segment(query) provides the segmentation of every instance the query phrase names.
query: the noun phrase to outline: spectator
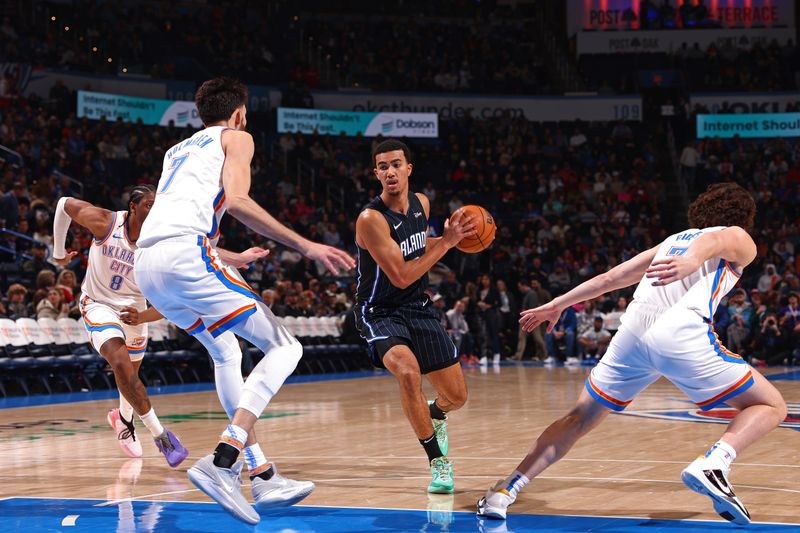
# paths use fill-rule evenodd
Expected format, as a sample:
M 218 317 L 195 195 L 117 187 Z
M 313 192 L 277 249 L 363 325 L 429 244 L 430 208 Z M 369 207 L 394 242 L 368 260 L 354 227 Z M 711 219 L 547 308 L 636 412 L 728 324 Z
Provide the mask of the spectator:
M 479 314 L 484 324 L 487 335 L 487 342 L 483 347 L 483 352 L 479 362 L 484 365 L 488 363 L 488 357 L 492 355 L 494 363 L 499 363 L 501 349 L 499 336 L 500 332 L 500 315 L 499 310 L 500 302 L 498 293 L 496 288 L 492 286 L 492 278 L 487 274 L 483 274 L 480 278 L 480 287 L 476 304 L 480 311 Z
M 21 284 L 16 283 L 10 285 L 7 294 L 7 299 L 5 303 L 6 312 L 7 316 L 13 320 L 20 318 L 26 318 L 31 316 L 31 307 L 27 300 L 28 290 Z
M 50 318 L 55 320 L 68 317 L 69 311 L 69 306 L 64 300 L 63 291 L 54 287 L 47 292 L 47 296 L 39 301 L 36 308 L 36 319 L 46 318 Z
M 597 314 L 594 318 L 592 327 L 578 336 L 578 344 L 580 348 L 581 355 L 587 358 L 598 359 L 603 356 L 612 337 L 611 333 L 603 327 L 603 317 Z M 579 362 L 577 358 L 573 361 Z M 567 362 L 570 362 L 568 358 Z
M 570 306 L 562 314 L 559 320 L 551 332 L 545 334 L 545 341 L 548 357 L 544 360 L 545 364 L 554 364 L 575 357 L 576 326 L 577 327 L 575 310 Z
M 511 360 L 521 361 L 524 357 L 528 337 L 532 338 L 534 345 L 534 358 L 542 360 L 546 357 L 546 348 L 542 334 L 541 328 L 537 328 L 528 334 L 523 328 L 518 328 L 518 338 L 516 351 Z M 518 291 L 522 297 L 521 310 L 536 308 L 540 305 L 539 295 L 531 288 L 530 283 L 523 279 L 518 282 Z
M 732 296 L 729 300 L 728 310 L 731 318 L 731 323 L 727 330 L 728 345 L 728 349 L 735 353 L 743 352 L 752 328 L 753 310 L 746 297 L 746 291 L 741 288 L 737 288 Z
M 614 308 L 609 312 L 602 315 L 605 327 L 609 331 L 613 333 L 619 329 L 620 325 L 620 320 L 626 309 L 628 304 L 627 298 L 623 296 L 618 297 Z
M 78 283 L 74 272 L 68 269 L 64 269 L 59 274 L 57 278 L 56 287 L 60 289 L 64 292 L 64 300 L 71 308 L 75 302 L 76 304 L 76 292 L 78 289 Z

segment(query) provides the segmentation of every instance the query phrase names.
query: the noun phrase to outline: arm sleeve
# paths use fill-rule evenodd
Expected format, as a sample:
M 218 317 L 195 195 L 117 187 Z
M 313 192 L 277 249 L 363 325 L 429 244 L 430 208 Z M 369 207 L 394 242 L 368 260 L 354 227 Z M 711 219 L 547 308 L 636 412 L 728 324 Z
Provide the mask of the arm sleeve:
M 65 243 L 67 232 L 72 220 L 70 216 L 66 213 L 65 204 L 71 197 L 62 197 L 57 204 L 54 217 L 54 225 L 53 236 L 54 240 L 53 247 L 53 257 L 56 259 L 62 259 L 66 256 Z

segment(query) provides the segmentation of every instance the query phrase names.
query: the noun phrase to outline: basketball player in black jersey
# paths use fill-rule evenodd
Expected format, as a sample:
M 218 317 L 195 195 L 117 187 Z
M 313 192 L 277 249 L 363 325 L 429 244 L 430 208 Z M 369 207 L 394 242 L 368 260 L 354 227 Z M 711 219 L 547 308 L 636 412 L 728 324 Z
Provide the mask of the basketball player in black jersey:
M 359 277 L 355 313 L 360 333 L 368 342 L 372 361 L 376 366 L 388 369 L 399 380 L 402 408 L 427 454 L 433 477 L 427 491 L 434 493 L 453 493 L 452 463 L 447 459 L 448 443 L 446 425 L 447 413 L 461 407 L 467 399 L 467 391 L 455 346 L 432 312 L 430 300 L 426 293 L 429 269 L 463 238 L 474 233 L 474 222 L 458 215 L 446 223 L 442 238 L 427 237 L 430 202 L 424 194 L 409 192 L 409 178 L 413 168 L 409 149 L 403 142 L 389 139 L 380 143 L 373 152 L 374 172 L 382 185 L 382 193 L 368 204 L 358 217 L 356 227 Z M 423 373 L 437 392 L 436 400 L 427 403 L 421 387 Z

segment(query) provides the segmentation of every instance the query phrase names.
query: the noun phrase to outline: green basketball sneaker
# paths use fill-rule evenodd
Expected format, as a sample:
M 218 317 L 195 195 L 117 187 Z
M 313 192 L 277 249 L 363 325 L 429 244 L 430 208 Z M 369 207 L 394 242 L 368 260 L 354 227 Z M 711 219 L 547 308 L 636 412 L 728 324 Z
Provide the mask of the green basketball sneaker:
M 432 423 L 439 447 L 444 456 L 448 455 L 449 442 L 447 432 L 447 420 L 446 416 L 444 420 L 432 419 Z M 431 405 L 435 402 L 428 400 L 428 405 Z
M 439 457 L 431 460 L 431 467 L 432 479 L 428 489 L 428 493 L 450 494 L 454 492 L 454 483 L 452 469 L 452 463 L 445 457 Z

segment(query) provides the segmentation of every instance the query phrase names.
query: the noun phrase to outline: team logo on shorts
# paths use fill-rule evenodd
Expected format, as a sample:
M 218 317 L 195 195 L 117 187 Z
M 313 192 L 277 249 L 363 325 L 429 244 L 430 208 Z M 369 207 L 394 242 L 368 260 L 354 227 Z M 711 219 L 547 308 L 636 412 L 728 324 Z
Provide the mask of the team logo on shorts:
M 698 409 L 685 410 L 667 409 L 626 410 L 617 414 L 649 418 L 695 422 L 727 424 L 735 417 L 738 411 L 729 407 L 721 406 L 707 411 L 702 411 Z M 790 428 L 800 432 L 800 404 L 796 403 L 787 403 L 788 413 L 786 418 L 780 427 Z
M 133 347 L 137 347 L 142 346 L 146 343 L 146 338 L 144 337 L 135 337 L 131 343 L 132 348 Z

